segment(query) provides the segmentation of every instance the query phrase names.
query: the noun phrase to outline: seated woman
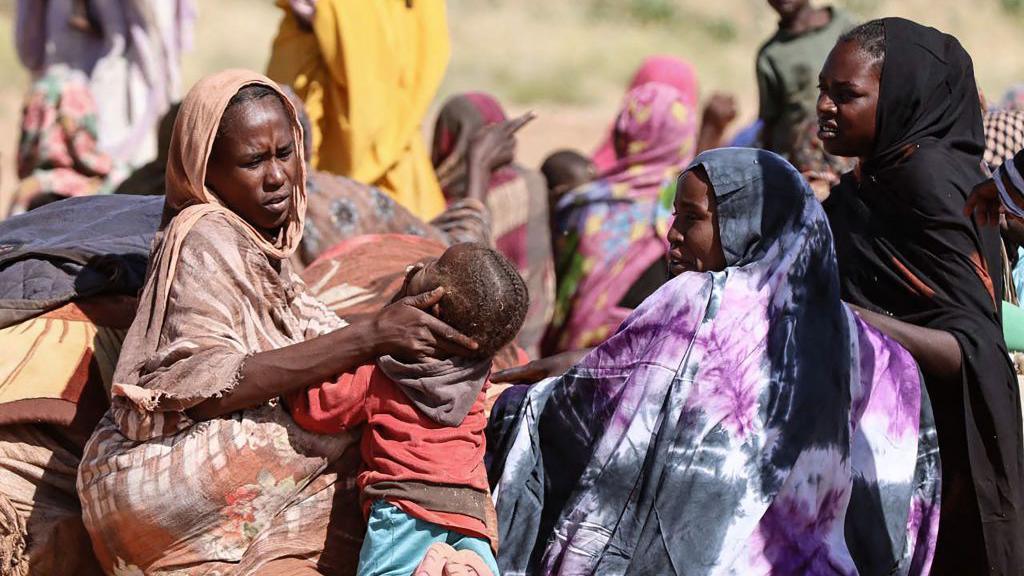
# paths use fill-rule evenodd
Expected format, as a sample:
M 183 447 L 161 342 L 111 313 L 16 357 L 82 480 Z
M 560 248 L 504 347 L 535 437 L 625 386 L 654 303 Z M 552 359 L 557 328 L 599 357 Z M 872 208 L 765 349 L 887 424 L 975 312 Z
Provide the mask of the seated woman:
M 526 394 L 517 425 L 498 445 L 504 470 L 496 489 L 501 544 L 499 567 L 504 573 L 617 574 L 928 574 L 937 527 L 939 471 L 931 411 L 915 361 L 900 345 L 864 323 L 840 301 L 837 266 L 825 214 L 801 175 L 777 154 L 749 149 L 720 149 L 704 153 L 680 176 L 668 254 L 674 279 L 650 297 L 624 322 L 618 332 L 563 376 L 537 384 Z
M 169 156 L 165 221 L 156 241 L 135 321 L 126 337 L 113 381 L 111 406 L 84 450 L 78 481 L 84 519 L 100 564 L 107 573 L 347 573 L 355 570 L 362 531 L 357 495 L 349 482 L 357 470 L 353 435 L 320 436 L 301 430 L 277 401 L 277 397 L 327 380 L 387 353 L 402 358 L 420 358 L 470 352 L 477 344 L 422 310 L 438 302 L 443 290 L 408 297 L 348 326 L 307 293 L 287 262 L 302 235 L 305 203 L 302 133 L 293 107 L 272 81 L 249 71 L 229 70 L 203 79 L 187 95 L 177 118 Z
M 635 306 L 667 280 L 663 259 L 676 174 L 689 162 L 695 152 L 697 119 L 695 85 L 688 94 L 662 83 L 647 83 L 631 90 L 615 125 L 615 146 L 618 162 L 593 182 L 566 194 L 558 202 L 552 222 L 557 284 L 554 315 L 542 346 L 544 355 L 596 345 L 608 338 Z
M 1002 299 L 1002 271 L 998 232 L 963 215 L 967 196 L 984 177 L 981 166 L 985 144 L 980 103 L 970 56 L 954 37 L 904 19 L 888 18 L 864 23 L 839 39 L 822 69 L 818 109 L 821 137 L 829 154 L 860 158 L 859 171 L 845 175 L 824 205 L 835 236 L 841 294 L 846 301 L 866 309 L 861 316 L 908 348 L 920 365 L 934 405 L 943 465 L 942 515 L 935 574 L 1020 574 L 1024 561 L 1024 479 L 1020 393 L 1001 330 L 998 304 Z

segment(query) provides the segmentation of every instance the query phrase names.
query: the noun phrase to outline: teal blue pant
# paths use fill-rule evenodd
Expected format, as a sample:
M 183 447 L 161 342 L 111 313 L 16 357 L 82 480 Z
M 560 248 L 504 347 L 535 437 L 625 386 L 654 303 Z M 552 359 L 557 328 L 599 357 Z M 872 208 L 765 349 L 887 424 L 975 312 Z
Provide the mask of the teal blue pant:
M 446 543 L 457 550 L 470 550 L 479 555 L 495 575 L 499 574 L 495 559 L 487 540 L 462 535 L 437 525 L 411 517 L 395 506 L 379 499 L 372 504 L 365 538 L 360 553 L 357 576 L 409 576 L 421 562 L 430 546 L 435 543 Z

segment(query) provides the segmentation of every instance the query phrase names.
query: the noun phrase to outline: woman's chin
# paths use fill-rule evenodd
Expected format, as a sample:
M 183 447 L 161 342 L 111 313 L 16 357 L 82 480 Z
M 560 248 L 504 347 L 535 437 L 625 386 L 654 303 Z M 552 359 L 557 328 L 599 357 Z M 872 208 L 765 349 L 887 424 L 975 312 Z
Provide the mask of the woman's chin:
M 281 214 L 261 214 L 256 218 L 244 218 L 248 223 L 268 237 L 274 237 L 286 223 L 288 219 L 288 212 Z
M 688 263 L 683 263 L 671 262 L 669 265 L 669 273 L 672 277 L 676 277 L 686 272 L 690 272 L 697 271 L 695 265 Z
M 839 137 L 834 136 L 832 137 L 820 137 L 824 150 L 832 156 L 848 158 L 856 158 L 862 156 Z

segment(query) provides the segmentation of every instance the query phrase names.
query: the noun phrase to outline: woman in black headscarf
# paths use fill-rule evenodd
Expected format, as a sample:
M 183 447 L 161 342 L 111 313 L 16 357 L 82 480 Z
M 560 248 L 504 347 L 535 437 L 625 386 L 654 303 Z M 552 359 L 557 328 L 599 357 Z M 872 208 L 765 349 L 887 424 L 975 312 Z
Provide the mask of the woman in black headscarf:
M 900 18 L 871 21 L 841 37 L 822 70 L 818 108 L 820 136 L 829 154 L 860 158 L 859 169 L 844 176 L 825 205 L 834 234 L 844 299 L 861 309 L 861 316 L 901 342 L 919 361 L 935 408 L 943 470 L 943 504 L 934 574 L 1021 574 L 1024 567 L 1022 428 L 1019 391 L 1001 331 L 998 303 L 1002 296 L 998 230 L 981 227 L 963 214 L 965 200 L 972 187 L 985 178 L 980 165 L 985 145 L 981 110 L 971 59 L 954 37 Z

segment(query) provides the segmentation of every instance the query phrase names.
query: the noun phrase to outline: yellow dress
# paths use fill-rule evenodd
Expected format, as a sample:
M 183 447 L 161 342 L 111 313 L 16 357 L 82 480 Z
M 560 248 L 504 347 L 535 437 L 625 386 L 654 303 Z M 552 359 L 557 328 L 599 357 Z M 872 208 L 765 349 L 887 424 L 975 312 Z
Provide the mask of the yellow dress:
M 290 85 L 305 102 L 313 131 L 312 167 L 380 187 L 420 218 L 430 219 L 444 211 L 445 203 L 419 127 L 441 82 L 450 56 L 450 48 L 444 0 L 318 0 L 311 33 L 303 29 L 292 14 L 288 0 L 277 0 L 286 13 L 273 46 L 267 75 L 281 84 Z

